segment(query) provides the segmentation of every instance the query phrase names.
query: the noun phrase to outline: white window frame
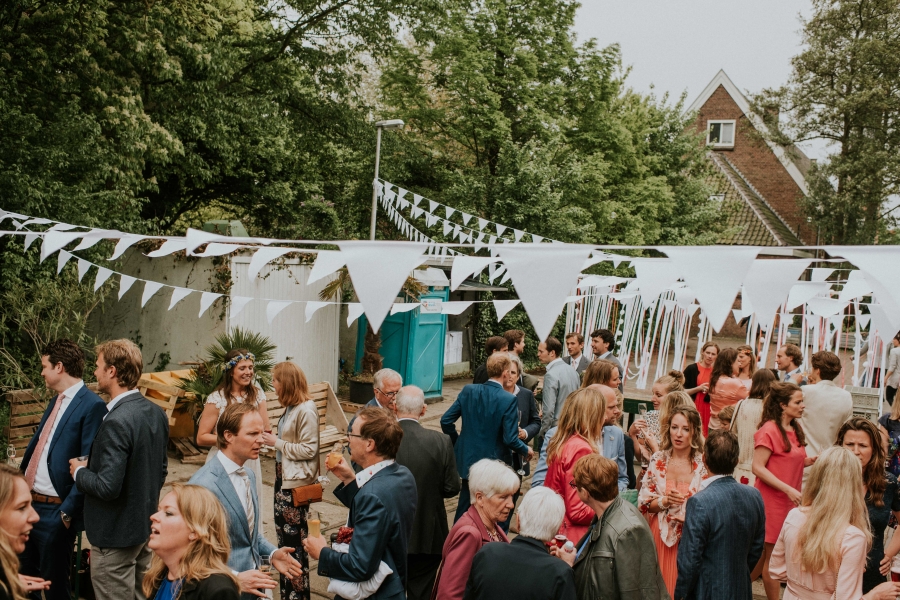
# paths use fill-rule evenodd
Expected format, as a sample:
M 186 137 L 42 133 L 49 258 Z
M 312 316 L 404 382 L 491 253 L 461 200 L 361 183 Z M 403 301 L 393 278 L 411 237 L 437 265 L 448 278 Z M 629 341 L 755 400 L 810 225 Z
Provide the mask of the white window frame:
M 734 140 L 736 136 L 736 120 L 707 120 L 707 145 L 717 148 L 734 148 Z M 730 143 L 720 142 L 712 142 L 710 138 L 711 128 L 714 124 L 732 124 L 732 140 Z

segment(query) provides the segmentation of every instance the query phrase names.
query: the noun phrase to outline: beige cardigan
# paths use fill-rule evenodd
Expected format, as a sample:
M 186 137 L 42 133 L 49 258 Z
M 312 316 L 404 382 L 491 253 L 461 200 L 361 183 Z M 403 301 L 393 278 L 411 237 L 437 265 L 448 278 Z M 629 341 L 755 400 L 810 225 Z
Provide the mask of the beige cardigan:
M 312 484 L 316 481 L 319 456 L 319 417 L 314 400 L 309 400 L 294 407 L 288 407 L 285 415 L 280 422 L 275 446 L 282 454 L 282 489 L 290 489 Z

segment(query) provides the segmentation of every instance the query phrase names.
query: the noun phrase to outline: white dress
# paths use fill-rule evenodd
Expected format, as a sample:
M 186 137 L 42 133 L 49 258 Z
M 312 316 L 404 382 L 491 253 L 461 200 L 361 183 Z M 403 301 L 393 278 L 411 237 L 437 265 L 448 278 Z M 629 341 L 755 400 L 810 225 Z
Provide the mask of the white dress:
M 258 458 L 245 464 L 255 473 L 258 502 L 261 506 L 263 501 L 262 494 L 263 489 L 262 482 L 260 461 Z M 217 407 L 220 417 L 228 405 L 228 401 L 220 391 L 215 391 L 207 397 L 206 404 L 213 404 Z M 257 393 L 257 405 L 266 402 L 265 392 L 259 387 L 255 386 Z M 217 447 L 213 446 L 208 453 L 206 461 L 208 463 L 215 455 L 218 451 Z

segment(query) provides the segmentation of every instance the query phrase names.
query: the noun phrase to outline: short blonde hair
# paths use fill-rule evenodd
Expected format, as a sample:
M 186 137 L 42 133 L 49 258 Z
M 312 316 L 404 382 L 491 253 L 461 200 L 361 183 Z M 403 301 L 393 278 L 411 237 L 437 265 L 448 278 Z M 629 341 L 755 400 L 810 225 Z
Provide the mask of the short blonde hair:
M 476 494 L 479 492 L 488 498 L 500 494 L 507 494 L 514 493 L 519 489 L 520 483 L 518 475 L 507 465 L 501 461 L 490 459 L 482 459 L 470 466 L 468 477 L 470 500 L 474 505 L 476 498 Z
M 508 370 L 511 360 L 506 352 L 497 352 L 487 358 L 486 365 L 488 376 L 492 378 L 500 377 L 504 371 Z
M 95 351 L 98 356 L 102 355 L 105 365 L 116 368 L 116 378 L 120 386 L 129 389 L 136 388 L 143 371 L 143 363 L 141 351 L 135 343 L 127 339 L 118 339 L 104 342 L 95 347 Z

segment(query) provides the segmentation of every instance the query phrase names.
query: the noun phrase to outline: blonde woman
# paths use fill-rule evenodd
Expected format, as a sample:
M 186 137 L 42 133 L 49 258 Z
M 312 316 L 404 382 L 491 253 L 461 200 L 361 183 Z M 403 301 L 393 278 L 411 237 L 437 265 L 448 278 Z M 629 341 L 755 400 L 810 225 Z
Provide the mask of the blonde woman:
M 884 582 L 863 596 L 862 588 L 868 548 L 872 541 L 867 508 L 861 491 L 863 487 L 862 469 L 859 459 L 850 451 L 842 447 L 830 447 L 821 454 L 812 469 L 803 493 L 801 505 L 788 514 L 770 559 L 769 568 L 772 579 L 786 583 L 783 600 L 796 600 L 832 598 L 843 600 L 894 600 L 900 593 L 900 583 Z
M 149 600 L 239 600 L 239 583 L 227 565 L 230 549 L 227 520 L 221 504 L 211 492 L 201 486 L 173 483 L 172 490 L 159 502 L 159 511 L 151 516 L 151 533 L 148 545 L 154 555 L 142 583 L 143 592 Z
M 628 433 L 635 445 L 635 452 L 640 453 L 642 470 L 638 478 L 638 486 L 647 468 L 651 456 L 659 450 L 660 434 L 660 412 L 663 401 L 668 394 L 678 391 L 684 391 L 684 376 L 680 371 L 672 370 L 666 375 L 657 379 L 651 389 L 652 395 L 653 410 L 647 412 L 643 418 L 636 419 L 630 428 Z
M 51 582 L 38 578 L 18 574 L 19 566 L 18 555 L 23 552 L 34 524 L 39 521 L 39 516 L 31 504 L 31 493 L 22 472 L 6 464 L 0 464 L 0 600 L 25 600 L 32 591 L 38 598 L 41 591 L 49 590 Z
M 578 497 L 577 490 L 571 486 L 575 464 L 581 457 L 599 453 L 596 441 L 602 439 L 602 430 L 605 422 L 606 408 L 606 399 L 600 391 L 592 388 L 578 390 L 569 395 L 564 404 L 557 429 L 549 445 L 547 453 L 547 473 L 544 485 L 558 493 L 565 501 L 565 516 L 559 533 L 575 543 L 586 533 L 595 514 L 593 510 Z
M 647 518 L 655 541 L 660 568 L 669 595 L 673 597 L 677 576 L 677 557 L 684 519 L 684 504 L 688 497 L 698 492 L 702 481 L 709 476 L 702 459 L 704 440 L 701 432 L 702 428 L 701 416 L 692 403 L 676 407 L 667 418 L 668 425 L 662 430 L 660 451 L 654 454 L 642 482 L 638 502 L 641 511 Z
M 278 422 L 277 436 L 269 432 L 263 433 L 263 443 L 276 448 L 276 468 L 274 492 L 274 517 L 278 547 L 296 548 L 292 555 L 302 565 L 303 573 L 292 580 L 285 576 L 281 578 L 281 600 L 310 599 L 309 558 L 302 545 L 302 540 L 308 536 L 308 506 L 294 507 L 291 489 L 316 483 L 319 454 L 319 418 L 315 402 L 310 399 L 307 378 L 301 369 L 290 361 L 277 364 L 273 371 L 273 385 L 279 402 L 286 410 Z

